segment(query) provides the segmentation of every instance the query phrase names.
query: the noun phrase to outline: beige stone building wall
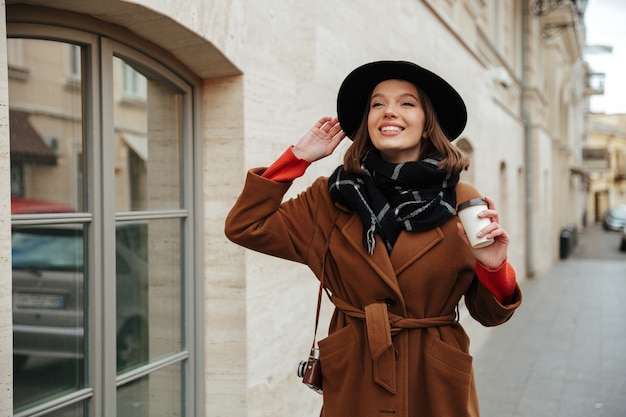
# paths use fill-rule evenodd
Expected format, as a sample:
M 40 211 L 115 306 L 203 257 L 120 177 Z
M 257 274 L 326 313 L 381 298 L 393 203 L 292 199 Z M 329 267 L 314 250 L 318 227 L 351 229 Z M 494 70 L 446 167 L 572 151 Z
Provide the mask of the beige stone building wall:
M 566 224 L 580 222 L 586 201 L 580 179 L 570 171 L 580 163 L 580 144 L 585 132 L 586 99 L 583 94 L 584 72 L 580 54 L 585 41 L 580 22 L 545 40 L 545 26 L 552 20 L 575 21 L 575 13 L 569 8 L 541 16 L 531 16 L 531 0 L 400 0 L 389 2 L 367 0 L 302 2 L 298 0 L 190 0 L 185 2 L 169 0 L 104 1 L 40 0 L 28 2 L 69 10 L 122 26 L 167 50 L 201 77 L 204 226 L 204 373 L 206 416 L 260 417 L 282 415 L 302 416 L 315 415 L 322 400 L 295 377 L 297 363 L 307 355 L 312 336 L 317 283 L 304 267 L 247 251 L 228 242 L 223 234 L 223 220 L 241 188 L 247 168 L 268 165 L 288 146 L 294 143 L 321 115 L 335 115 L 336 92 L 344 76 L 357 65 L 380 59 L 412 60 L 440 74 L 459 90 L 469 109 L 468 125 L 457 143 L 472 156 L 472 166 L 464 178 L 495 200 L 502 213 L 502 221 L 511 236 L 510 259 L 522 281 L 528 275 L 541 275 L 558 257 L 558 230 Z M 0 265 L 8 270 L 0 280 L 2 291 L 0 342 L 10 350 L 9 247 L 2 247 Z M 312 166 L 304 177 L 296 181 L 288 196 L 293 196 L 319 175 L 328 175 L 340 162 L 344 146 L 333 156 Z M 0 172 L 9 173 L 7 134 L 0 138 L 6 156 L 0 160 Z M 8 204 L 1 204 L 0 219 L 8 231 L 10 220 Z M 6 109 L 6 81 L 0 81 L 1 109 Z M 0 384 L 10 386 L 7 373 L 1 373 Z M 3 190 L 8 186 L 8 174 L 0 179 Z M 324 306 L 324 319 L 329 318 L 330 306 Z

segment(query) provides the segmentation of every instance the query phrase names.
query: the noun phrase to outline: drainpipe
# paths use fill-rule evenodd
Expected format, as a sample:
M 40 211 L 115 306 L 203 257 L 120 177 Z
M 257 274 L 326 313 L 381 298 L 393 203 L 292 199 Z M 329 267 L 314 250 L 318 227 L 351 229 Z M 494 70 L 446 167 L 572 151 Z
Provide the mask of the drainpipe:
M 532 135 L 532 122 L 531 117 L 527 109 L 527 101 L 526 97 L 528 88 L 527 66 L 527 50 L 530 36 L 529 35 L 531 12 L 531 0 L 525 0 L 520 2 L 521 6 L 522 20 L 521 28 L 522 32 L 521 41 L 521 85 L 522 89 L 520 99 L 520 113 L 523 121 L 524 131 L 525 187 L 525 205 L 524 209 L 525 213 L 526 235 L 525 243 L 526 267 L 526 275 L 530 278 L 534 277 L 535 271 L 534 265 L 533 246 L 533 170 L 532 145 L 531 141 Z

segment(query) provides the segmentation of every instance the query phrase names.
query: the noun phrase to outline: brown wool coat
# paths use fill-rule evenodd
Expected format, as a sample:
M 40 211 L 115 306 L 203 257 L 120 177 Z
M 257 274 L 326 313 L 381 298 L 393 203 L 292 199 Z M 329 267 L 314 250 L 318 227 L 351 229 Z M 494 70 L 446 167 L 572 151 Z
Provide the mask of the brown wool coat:
M 468 336 L 455 318 L 455 310 L 463 295 L 471 316 L 487 327 L 497 325 L 508 320 L 521 302 L 521 294 L 518 286 L 512 305 L 502 306 L 475 277 L 475 258 L 456 232 L 456 215 L 441 226 L 424 232 L 401 233 L 390 256 L 378 236 L 374 255 L 367 254 L 362 245 L 362 226 L 358 215 L 330 201 L 326 178 L 320 178 L 296 198 L 280 203 L 291 184 L 274 182 L 261 177 L 262 169 L 253 169 L 248 174 L 244 190 L 226 220 L 225 233 L 231 241 L 250 249 L 308 265 L 319 279 L 328 238 L 330 242 L 325 262 L 325 286 L 331 290 L 336 309 L 330 324 L 328 337 L 319 341 L 324 393 L 322 417 L 477 417 L 479 413 Z M 474 187 L 460 183 L 457 187 L 457 202 L 480 196 Z

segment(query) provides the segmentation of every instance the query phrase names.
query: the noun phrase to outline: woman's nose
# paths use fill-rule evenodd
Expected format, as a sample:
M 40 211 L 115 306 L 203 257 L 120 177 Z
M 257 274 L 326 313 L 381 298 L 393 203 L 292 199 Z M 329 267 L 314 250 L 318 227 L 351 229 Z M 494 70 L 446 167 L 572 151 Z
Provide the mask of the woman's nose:
M 385 113 L 383 114 L 387 117 L 393 117 L 397 116 L 397 112 L 396 111 L 395 106 L 389 105 L 385 108 Z

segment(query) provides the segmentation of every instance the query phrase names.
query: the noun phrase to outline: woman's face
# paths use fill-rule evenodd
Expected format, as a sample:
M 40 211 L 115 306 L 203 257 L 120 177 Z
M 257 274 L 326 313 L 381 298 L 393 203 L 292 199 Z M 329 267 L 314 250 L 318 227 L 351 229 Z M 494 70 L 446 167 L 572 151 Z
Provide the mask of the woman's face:
M 384 160 L 391 163 L 396 163 L 416 161 L 419 155 L 419 149 L 418 145 L 424 134 L 425 116 L 415 85 L 408 81 L 391 79 L 381 82 L 373 89 L 368 116 L 368 130 L 372 143 L 381 153 Z

